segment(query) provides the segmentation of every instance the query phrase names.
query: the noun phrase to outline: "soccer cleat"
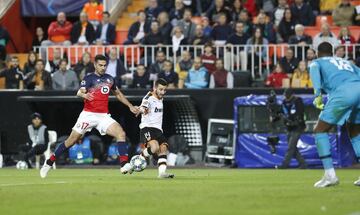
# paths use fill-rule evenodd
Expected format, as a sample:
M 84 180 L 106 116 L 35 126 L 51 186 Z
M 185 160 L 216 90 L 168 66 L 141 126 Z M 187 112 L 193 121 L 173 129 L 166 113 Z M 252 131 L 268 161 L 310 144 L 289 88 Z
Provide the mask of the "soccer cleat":
M 325 176 L 323 176 L 323 178 L 314 184 L 314 187 L 317 188 L 322 188 L 332 186 L 338 185 L 339 183 L 339 181 L 337 177 L 332 178 Z
M 132 174 L 133 172 L 133 168 L 130 163 L 126 163 L 123 167 L 120 168 L 120 172 L 123 174 L 128 174 L 126 173 Z
M 46 163 L 46 160 L 45 162 L 41 169 L 40 170 L 40 177 L 43 178 L 47 177 L 47 175 L 48 173 L 51 168 L 51 166 Z
M 158 177 L 159 178 L 173 178 L 176 176 L 174 174 L 168 173 L 161 173 L 163 174 L 159 174 Z
M 359 179 L 356 181 L 354 183 L 355 186 L 360 186 L 360 176 Z

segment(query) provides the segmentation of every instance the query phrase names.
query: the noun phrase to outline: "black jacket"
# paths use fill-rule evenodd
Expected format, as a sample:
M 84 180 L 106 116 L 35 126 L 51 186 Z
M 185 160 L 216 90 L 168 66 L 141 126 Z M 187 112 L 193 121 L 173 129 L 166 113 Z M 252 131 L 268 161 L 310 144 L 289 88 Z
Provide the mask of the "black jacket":
M 303 100 L 299 97 L 294 96 L 289 100 L 284 99 L 283 103 L 282 104 L 282 112 L 284 116 L 284 121 L 286 126 L 289 131 L 299 129 L 305 129 L 304 112 L 304 107 Z
M 52 80 L 50 72 L 44 70 L 42 75 L 42 79 L 44 82 L 44 90 L 51 90 L 52 88 Z M 27 89 L 35 89 L 35 82 L 33 82 L 33 79 L 36 73 L 36 71 L 35 71 L 28 74 L 25 80 L 25 85 Z
M 70 41 L 71 39 L 72 44 L 74 44 L 78 43 L 78 40 L 81 34 L 82 27 L 82 23 L 78 21 L 74 24 L 71 32 L 71 36 Z M 87 40 L 89 44 L 92 44 L 95 39 L 96 35 L 93 25 L 89 22 L 88 23 L 86 29 L 85 35 Z
M 113 24 L 109 23 L 108 26 L 106 34 L 106 42 L 109 44 L 114 44 L 115 40 L 116 33 L 115 30 L 115 26 Z M 102 28 L 102 24 L 99 24 L 96 31 L 96 39 L 100 39 L 101 35 Z
M 16 68 L 9 68 L 11 69 L 6 69 L 2 71 L 0 71 L 0 77 L 5 77 L 5 85 L 6 89 L 19 89 L 19 84 L 23 79 L 23 74 L 20 69 Z
M 135 38 L 139 31 L 140 27 L 140 22 L 136 22 L 134 23 L 130 26 L 130 27 L 127 38 L 128 40 L 127 42 L 130 44 L 134 43 L 133 40 Z M 147 20 L 144 24 L 144 31 L 146 35 L 150 30 L 150 24 Z

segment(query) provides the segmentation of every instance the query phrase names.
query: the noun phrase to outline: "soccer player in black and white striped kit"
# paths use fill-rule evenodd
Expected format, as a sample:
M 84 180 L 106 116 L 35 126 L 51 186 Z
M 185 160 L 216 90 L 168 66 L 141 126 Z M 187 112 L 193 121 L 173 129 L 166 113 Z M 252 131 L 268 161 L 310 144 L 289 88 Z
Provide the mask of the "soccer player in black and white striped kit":
M 155 83 L 154 89 L 145 96 L 142 101 L 141 105 L 139 109 L 142 115 L 140 126 L 140 138 L 143 143 L 145 143 L 146 147 L 141 154 L 145 158 L 149 157 L 154 154 L 156 154 L 158 158 L 158 178 L 174 178 L 174 174 L 166 173 L 167 166 L 167 162 L 168 146 L 167 139 L 164 137 L 162 128 L 163 114 L 163 96 L 165 95 L 168 84 L 164 79 L 158 79 Z

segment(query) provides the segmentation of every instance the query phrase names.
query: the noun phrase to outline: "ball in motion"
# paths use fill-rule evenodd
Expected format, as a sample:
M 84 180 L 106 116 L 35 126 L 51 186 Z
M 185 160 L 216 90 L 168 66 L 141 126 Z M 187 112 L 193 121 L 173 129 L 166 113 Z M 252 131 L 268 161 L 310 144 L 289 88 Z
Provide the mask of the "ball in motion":
M 26 162 L 24 161 L 18 161 L 16 165 L 16 168 L 21 170 L 25 170 L 28 169 L 28 166 Z
M 147 166 L 147 162 L 146 162 L 145 158 L 139 155 L 134 155 L 136 156 L 133 156 L 130 162 L 131 166 L 132 166 L 134 171 L 139 172 L 143 171 L 146 167 Z

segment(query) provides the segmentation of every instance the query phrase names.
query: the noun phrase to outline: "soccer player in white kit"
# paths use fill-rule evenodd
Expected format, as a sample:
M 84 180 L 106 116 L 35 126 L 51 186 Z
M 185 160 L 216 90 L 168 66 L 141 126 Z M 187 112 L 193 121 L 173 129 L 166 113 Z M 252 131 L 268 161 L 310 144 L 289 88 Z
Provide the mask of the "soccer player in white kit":
M 101 55 L 97 55 L 95 58 L 94 68 L 95 66 L 95 72 L 85 76 L 77 93 L 77 96 L 84 99 L 84 108 L 72 130 L 71 134 L 65 142 L 59 145 L 56 149 L 54 153 L 44 164 L 40 171 L 41 178 L 45 178 L 48 172 L 55 161 L 62 153 L 76 143 L 85 133 L 90 131 L 95 128 L 103 135 L 107 134 L 117 139 L 118 145 L 119 158 L 121 167 L 120 171 L 124 174 L 132 172 L 132 168 L 128 161 L 128 144 L 125 142 L 126 138 L 126 134 L 122 128 L 108 113 L 108 99 L 111 90 L 115 94 L 116 98 L 125 105 L 129 107 L 130 111 L 135 114 L 139 113 L 138 108 L 133 106 L 126 98 L 117 87 L 113 78 L 113 77 L 105 73 L 107 65 L 107 60 L 105 56 Z
M 155 83 L 153 91 L 148 93 L 143 99 L 141 105 L 139 109 L 142 115 L 140 126 L 140 138 L 143 143 L 145 143 L 146 147 L 141 154 L 144 158 L 149 157 L 154 154 L 156 154 L 158 158 L 158 178 L 174 178 L 174 174 L 166 173 L 167 166 L 167 162 L 168 146 L 167 139 L 164 137 L 162 128 L 163 114 L 163 96 L 165 95 L 168 84 L 164 79 L 158 79 Z

